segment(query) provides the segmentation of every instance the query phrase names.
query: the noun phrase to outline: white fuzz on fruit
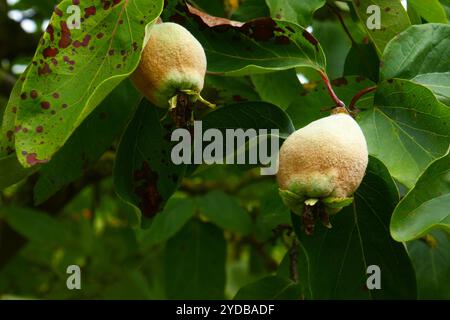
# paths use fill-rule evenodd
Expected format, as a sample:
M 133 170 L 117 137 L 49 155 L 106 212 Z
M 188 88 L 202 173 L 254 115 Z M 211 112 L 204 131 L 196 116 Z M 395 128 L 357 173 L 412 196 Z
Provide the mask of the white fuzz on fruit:
M 353 118 L 346 114 L 341 113 L 329 116 L 313 122 L 295 132 L 285 141 L 280 150 L 279 161 L 278 182 L 281 190 L 287 190 L 305 200 L 311 198 L 325 198 L 329 197 L 340 198 L 348 198 L 354 193 L 362 181 L 368 162 L 368 152 L 365 138 L 359 126 Z
M 143 95 L 158 107 L 168 108 L 170 99 L 182 90 L 189 90 L 199 93 L 203 88 L 207 63 L 205 53 L 201 45 L 189 31 L 180 25 L 168 22 L 153 25 L 149 32 L 148 41 L 143 51 L 140 63 L 138 67 L 131 77 L 135 85 Z

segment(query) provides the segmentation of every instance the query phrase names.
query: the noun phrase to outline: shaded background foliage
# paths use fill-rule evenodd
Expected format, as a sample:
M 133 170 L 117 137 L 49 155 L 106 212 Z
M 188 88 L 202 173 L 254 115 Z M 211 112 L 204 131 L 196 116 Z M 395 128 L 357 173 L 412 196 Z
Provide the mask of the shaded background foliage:
M 249 23 L 239 27 L 208 25 L 189 11 L 182 1 L 169 0 L 162 14 L 163 20 L 182 23 L 202 42 L 208 57 L 209 70 L 203 95 L 221 108 L 210 113 L 200 108 L 196 116 L 203 119 L 205 128 L 279 128 L 283 138 L 312 121 L 324 116 L 334 103 L 321 79 L 320 72 L 327 74 L 337 95 L 348 105 L 361 90 L 377 85 L 377 92 L 363 96 L 355 105 L 360 111 L 357 119 L 367 138 L 371 155 L 369 169 L 353 204 L 332 220 L 332 231 L 319 227 L 312 238 L 301 234 L 298 221 L 282 204 L 274 177 L 260 176 L 259 169 L 239 166 L 174 166 L 167 162 L 169 122 L 158 122 L 164 114 L 144 101 L 128 80 L 109 84 L 100 97 L 72 115 L 77 121 L 76 127 L 52 132 L 59 139 L 68 139 L 63 146 L 41 147 L 34 159 L 52 159 L 47 163 L 26 169 L 21 166 L 30 164 L 20 151 L 18 161 L 11 149 L 34 145 L 31 136 L 20 132 L 13 140 L 7 129 L 19 121 L 33 120 L 42 110 L 19 111 L 17 118 L 10 111 L 19 106 L 22 89 L 19 78 L 27 74 L 26 66 L 42 53 L 38 42 L 50 19 L 57 1 L 0 1 L 0 115 L 4 115 L 0 145 L 0 297 L 4 298 L 221 299 L 293 299 L 354 298 L 361 299 L 450 298 L 449 177 L 448 145 L 449 141 L 450 54 L 448 17 L 450 5 L 447 1 L 410 0 L 406 11 L 399 1 L 197 0 L 190 3 L 207 14 Z M 364 26 L 365 10 L 369 4 L 379 4 L 384 15 L 381 32 L 373 32 Z M 365 287 L 366 269 L 369 264 L 380 265 L 382 272 L 382 290 L 371 292 Z M 83 273 L 82 291 L 66 289 L 66 267 L 72 264 L 80 265 Z M 153 5 L 154 14 L 129 23 L 142 36 L 145 25 L 156 17 L 163 1 L 147 1 Z M 155 198 L 147 199 L 149 187 L 157 190 Z M 120 74 L 125 78 L 132 68 L 132 64 Z M 117 18 L 105 16 L 107 23 L 114 23 Z M 74 88 L 67 91 L 75 97 L 80 94 Z M 131 61 L 137 62 L 137 55 L 130 52 Z M 59 7 L 64 8 L 72 1 L 65 0 Z M 146 1 L 134 0 L 142 6 Z M 420 218 L 410 222 L 417 213 Z

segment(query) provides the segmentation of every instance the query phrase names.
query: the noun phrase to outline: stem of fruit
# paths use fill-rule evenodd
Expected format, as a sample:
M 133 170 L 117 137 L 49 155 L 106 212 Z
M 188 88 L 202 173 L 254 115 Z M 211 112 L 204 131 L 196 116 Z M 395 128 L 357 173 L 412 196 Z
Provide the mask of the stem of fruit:
M 335 93 L 331 85 L 331 83 L 327 75 L 324 70 L 319 70 L 320 75 L 323 81 L 327 88 L 329 94 L 331 98 L 334 102 L 336 107 L 341 107 L 346 109 L 346 107 L 343 101 L 340 100 Z
M 349 110 L 352 111 L 357 111 L 357 108 L 355 107 L 358 100 L 363 96 L 367 94 L 376 90 L 378 88 L 375 86 L 371 87 L 369 87 L 362 90 L 357 93 L 352 99 L 349 106 Z
M 191 96 L 195 96 L 199 101 L 208 107 L 212 109 L 213 109 L 217 106 L 215 104 L 211 103 L 203 98 L 204 97 L 201 97 L 200 93 L 193 90 L 179 90 L 182 92 L 186 94 Z
M 194 116 L 192 107 L 189 95 L 181 92 L 172 97 L 168 102 L 169 104 L 169 108 L 167 114 L 160 120 L 162 121 L 169 115 L 177 128 L 189 128 L 193 124 L 194 120 Z

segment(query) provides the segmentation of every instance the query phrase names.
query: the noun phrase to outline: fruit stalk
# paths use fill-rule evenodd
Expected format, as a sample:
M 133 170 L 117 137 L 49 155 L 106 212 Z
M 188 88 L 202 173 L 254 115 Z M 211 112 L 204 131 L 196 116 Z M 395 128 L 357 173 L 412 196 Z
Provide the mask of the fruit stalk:
M 357 108 L 355 107 L 358 100 L 363 96 L 367 94 L 376 90 L 378 88 L 375 86 L 371 87 L 369 87 L 362 90 L 357 93 L 352 99 L 349 106 L 350 111 L 357 111 Z
M 319 72 L 322 79 L 327 88 L 329 94 L 332 99 L 335 103 L 335 106 L 345 108 L 345 106 L 344 102 L 339 99 L 335 93 L 331 85 L 331 83 L 326 73 L 322 70 L 319 71 Z

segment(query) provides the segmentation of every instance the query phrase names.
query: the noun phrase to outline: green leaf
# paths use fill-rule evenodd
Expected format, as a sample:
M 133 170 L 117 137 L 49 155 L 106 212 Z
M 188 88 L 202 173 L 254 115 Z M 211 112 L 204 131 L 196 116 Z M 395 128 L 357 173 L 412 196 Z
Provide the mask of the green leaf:
M 381 56 L 388 42 L 411 25 L 408 15 L 401 4 L 400 0 L 353 0 L 353 5 L 357 14 L 360 19 L 377 50 L 378 55 Z M 376 16 L 372 12 L 368 14 L 367 9 L 373 5 L 378 7 L 380 11 L 380 28 L 369 29 L 367 22 L 372 22 L 372 18 Z
M 334 103 L 328 94 L 326 86 L 321 82 L 313 82 L 304 86 L 298 93 L 292 103 L 286 111 L 290 116 L 295 127 L 300 128 L 315 120 L 328 116 L 330 110 Z M 333 88 L 337 95 L 348 105 L 355 94 L 368 87 L 374 86 L 374 82 L 361 76 L 349 76 L 347 77 L 339 78 L 332 81 Z M 356 106 L 361 107 L 366 107 L 371 105 L 373 101 L 373 94 L 368 94 L 359 100 Z
M 212 191 L 204 196 L 197 198 L 196 201 L 202 214 L 211 222 L 224 229 L 234 231 L 245 235 L 251 232 L 252 224 L 250 217 L 235 198 L 220 191 Z
M 290 280 L 277 276 L 268 276 L 253 283 L 249 284 L 245 286 L 239 290 L 233 300 L 296 300 L 300 299 L 301 295 L 301 290 L 299 285 L 295 283 Z
M 378 82 L 379 76 L 379 59 L 375 49 L 371 43 L 354 43 L 351 48 L 345 60 L 344 73 L 346 75 L 358 75 L 366 77 L 373 81 Z
M 16 125 L 24 129 L 16 133 L 16 150 L 20 162 L 28 167 L 41 163 L 48 162 L 55 152 L 63 146 L 73 132 L 109 93 L 136 68 L 140 58 L 140 50 L 144 42 L 145 26 L 155 20 L 161 12 L 163 1 L 132 0 L 108 2 L 102 5 L 93 1 L 84 1 L 79 5 L 84 20 L 79 29 L 68 29 L 67 22 L 69 15 L 66 10 L 72 1 L 64 0 L 55 10 L 48 27 L 40 42 L 22 88 L 23 99 L 20 104 L 17 112 Z
M 221 106 L 238 102 L 247 101 L 257 101 L 261 100 L 248 77 L 227 77 L 207 74 L 205 80 L 205 85 L 202 91 L 202 95 L 206 100 L 214 102 L 216 105 Z
M 412 81 L 423 85 L 429 88 L 441 102 L 448 106 L 450 105 L 450 72 L 444 72 L 442 73 L 431 73 L 418 75 L 413 78 L 412 77 Z
M 5 96 L 1 95 L 0 96 L 0 119 L 3 119 L 3 115 L 6 108 L 7 102 L 8 104 L 8 100 Z
M 28 208 L 12 207 L 4 207 L 0 209 L 0 214 L 14 230 L 29 240 L 45 244 L 56 244 L 63 245 L 71 238 L 70 231 L 67 227 L 45 213 Z
M 443 8 L 446 13 L 446 15 L 448 19 L 447 21 L 448 21 L 449 21 L 450 17 L 450 0 L 440 0 L 440 2 Z M 448 22 L 446 22 L 448 23 L 450 22 Z
M 346 207 L 340 212 L 331 218 L 332 229 L 328 229 L 318 223 L 312 236 L 307 236 L 300 229 L 299 216 L 292 215 L 295 230 L 306 255 L 307 266 L 299 269 L 308 274 L 299 274 L 299 279 L 309 279 L 309 284 L 305 285 L 309 290 L 312 299 L 415 299 L 416 293 L 415 278 L 413 268 L 403 245 L 390 238 L 388 226 L 391 214 L 398 200 L 399 195 L 394 182 L 385 166 L 375 158 L 371 157 L 367 171 L 363 181 L 355 195 L 353 205 Z M 366 283 L 368 278 L 367 269 L 369 265 L 378 265 L 381 271 L 381 289 L 367 290 Z
M 432 238 L 433 243 L 428 244 L 422 240 L 413 241 L 408 243 L 408 251 L 415 268 L 419 295 L 419 299 L 450 299 L 450 249 L 450 235 L 440 230 L 435 230 L 429 234 Z
M 279 225 L 290 225 L 290 216 L 288 208 L 284 204 L 281 199 L 278 192 L 278 185 L 274 183 L 274 186 L 269 190 L 261 195 L 261 203 L 260 212 L 256 219 L 255 226 L 255 234 L 258 239 L 264 241 L 268 239 L 273 236 L 273 230 Z
M 265 0 L 270 10 L 271 17 L 281 20 L 292 22 L 302 26 L 306 27 L 311 24 L 314 12 L 325 4 L 325 0 L 311 0 L 307 1 L 289 0 Z
M 270 12 L 265 0 L 246 0 L 241 2 L 240 2 L 238 7 L 236 11 L 232 13 L 231 19 L 239 21 L 247 21 L 263 17 L 270 17 Z
M 439 98 L 443 102 L 448 104 L 450 100 L 450 59 L 444 57 L 450 56 L 450 25 L 438 24 L 426 24 L 422 25 L 415 25 L 410 28 L 391 41 L 388 45 L 382 58 L 383 62 L 380 70 L 382 79 L 399 78 L 408 79 L 423 84 L 431 89 Z
M 297 259 L 296 263 L 297 267 L 297 275 L 301 275 L 303 277 L 299 281 L 301 292 L 301 299 L 311 299 L 312 295 L 310 285 L 311 285 L 309 277 L 310 276 L 308 255 L 304 247 L 298 245 L 296 249 L 297 251 Z M 282 260 L 277 271 L 277 276 L 287 278 L 291 277 L 291 257 L 290 253 L 291 248 L 285 255 Z
M 208 62 L 208 71 L 230 75 L 244 75 L 290 69 L 297 67 L 308 67 L 318 70 L 325 70 L 325 57 L 318 41 L 303 28 L 293 23 L 265 18 L 253 20 L 240 26 L 224 22 L 219 25 L 210 27 L 203 21 L 202 17 L 212 22 L 216 19 L 203 13 L 201 18 L 186 12 L 185 5 L 180 5 L 179 1 L 171 1 L 164 11 L 162 17 L 164 21 L 176 19 L 186 27 L 200 42 L 205 50 Z
M 424 172 L 419 178 L 415 185 L 396 207 L 392 217 L 390 228 L 392 236 L 395 240 L 403 242 L 419 238 L 436 228 L 442 228 L 450 233 L 450 155 L 448 151 L 445 156 L 434 161 Z
M 422 19 L 418 12 L 410 5 L 408 5 L 407 8 L 407 12 L 410 19 L 412 25 L 418 25 L 422 24 Z
M 449 51 L 448 47 L 450 31 L 450 26 L 443 24 L 437 24 L 432 23 L 421 25 L 415 25 L 411 27 L 390 42 L 387 47 L 383 56 L 383 62 L 381 70 L 382 79 L 387 79 L 396 77 L 399 78 L 411 79 L 418 75 L 433 73 L 437 73 L 448 72 L 450 65 L 449 59 L 442 59 L 442 57 L 447 56 Z M 422 36 L 427 33 L 427 37 Z
M 21 129 L 15 126 L 15 121 L 17 110 L 21 100 L 21 92 L 24 80 L 29 68 L 29 66 L 18 81 L 17 80 L 10 95 L 10 97 L 2 116 L 2 125 L 0 129 L 0 190 L 1 190 L 20 181 L 38 170 L 38 168 L 24 168 L 19 162 L 15 152 L 15 148 L 14 144 L 15 140 L 15 132 Z
M 117 193 L 121 198 L 134 206 L 139 208 L 144 216 L 150 218 L 162 209 L 164 204 L 176 190 L 185 172 L 186 165 L 175 165 L 171 160 L 171 151 L 174 144 L 171 140 L 172 125 L 168 117 L 163 121 L 159 121 L 167 110 L 159 109 L 144 99 L 139 106 L 132 120 L 128 125 L 119 145 L 116 158 L 114 172 L 114 182 Z
M 226 243 L 223 235 L 223 231 L 213 225 L 203 223 L 197 220 L 192 220 L 173 238 L 169 240 L 166 246 L 165 271 L 166 292 L 168 299 L 223 299 L 225 287 L 225 271 Z
M 0 157 L 5 157 L 11 155 L 15 150 L 15 132 L 23 129 L 15 126 L 15 122 L 17 111 L 21 102 L 21 94 L 23 83 L 30 67 L 28 67 L 20 78 L 16 82 L 10 95 L 8 102 L 2 115 L 2 123 L 0 133 Z
M 348 36 L 343 29 L 341 24 L 337 21 L 328 21 L 330 20 L 320 21 L 314 20 L 312 25 L 313 29 L 313 34 L 319 41 L 325 53 L 327 65 L 326 71 L 329 78 L 332 79 L 344 76 L 343 70 L 344 71 L 345 58 L 351 47 L 351 42 Z M 359 73 L 352 73 L 351 75 L 359 75 Z M 363 57 L 367 60 L 367 57 Z
M 197 208 L 194 200 L 187 198 L 179 198 L 171 197 L 164 208 L 164 210 L 157 215 L 152 222 L 151 226 L 142 233 L 140 241 L 145 245 L 150 245 L 162 242 L 168 240 L 178 232 L 195 213 Z
M 385 163 L 393 177 L 410 189 L 419 176 L 432 161 L 441 156 L 447 151 L 450 140 L 450 109 L 437 101 L 431 91 L 424 87 L 407 80 L 392 79 L 380 83 L 376 92 L 374 106 L 361 112 L 357 120 L 363 131 L 367 141 L 370 154 L 380 159 Z
M 88 117 L 77 129 L 67 142 L 48 164 L 44 164 L 41 169 L 39 178 L 34 188 L 34 194 L 35 204 L 39 204 L 47 199 L 65 185 L 71 182 L 79 177 L 89 169 L 112 144 L 124 128 L 131 116 L 141 98 L 140 94 L 136 90 L 133 86 L 130 81 L 126 80 L 119 85 Z
M 11 154 L 11 155 L 0 158 L 0 191 L 7 187 L 19 182 L 27 177 L 33 173 L 37 171 L 37 168 L 25 168 L 19 163 L 15 154 Z
M 245 139 L 245 145 L 239 145 L 235 144 L 233 150 L 227 149 L 224 142 L 223 147 L 224 163 L 230 163 L 232 158 L 238 155 L 245 157 L 246 160 L 250 158 L 251 152 L 256 155 L 259 150 L 257 150 L 258 144 L 256 138 L 264 140 L 270 145 L 272 144 L 272 139 L 279 139 L 278 144 L 281 145 L 281 141 L 293 132 L 294 128 L 288 115 L 280 108 L 272 104 L 264 102 L 242 102 L 225 106 L 217 109 L 207 114 L 202 120 L 202 128 L 203 132 L 209 129 L 218 129 L 226 139 L 227 134 L 226 129 L 235 129 L 242 130 L 246 133 L 252 133 L 248 129 L 256 131 L 256 135 Z M 252 164 L 248 161 L 244 164 L 237 164 L 237 160 L 233 162 L 241 169 L 250 169 L 256 167 L 268 167 L 260 163 L 257 158 L 257 163 Z M 197 165 L 191 165 L 188 172 L 193 172 Z M 279 130 L 278 134 L 273 134 L 270 129 L 275 129 Z M 261 133 L 259 129 L 267 129 L 266 133 Z M 274 169 L 274 161 L 269 164 Z M 206 142 L 202 145 L 206 147 Z
M 415 9 L 417 13 L 430 23 L 447 23 L 447 18 L 446 13 L 444 9 L 438 0 L 408 0 L 408 5 Z
M 280 136 L 287 136 L 295 130 L 289 117 L 282 109 L 272 104 L 264 102 L 242 102 L 229 105 L 219 108 L 208 114 L 203 118 L 203 130 L 211 128 L 216 128 L 221 130 L 229 128 L 235 128 L 248 129 L 252 128 L 256 130 L 261 129 L 279 129 Z
M 272 103 L 285 110 L 295 98 L 295 97 L 301 86 L 294 68 L 290 70 L 288 70 L 256 75 L 251 76 L 252 81 L 262 100 L 267 102 Z
M 101 293 L 101 298 L 107 300 L 147 300 L 152 298 L 150 289 L 147 280 L 141 272 L 137 270 L 131 270 L 122 274 L 119 280 L 110 287 L 104 288 Z
M 203 11 L 213 15 L 221 17 L 225 17 L 227 13 L 226 14 L 225 8 L 225 3 L 221 1 L 200 0 L 193 0 L 195 1 L 190 1 L 194 4 L 200 9 Z

